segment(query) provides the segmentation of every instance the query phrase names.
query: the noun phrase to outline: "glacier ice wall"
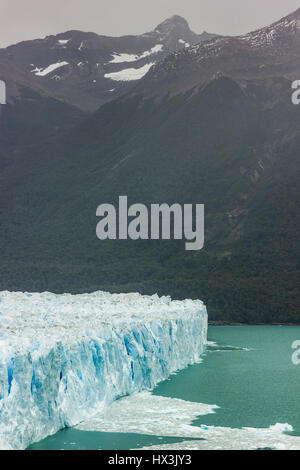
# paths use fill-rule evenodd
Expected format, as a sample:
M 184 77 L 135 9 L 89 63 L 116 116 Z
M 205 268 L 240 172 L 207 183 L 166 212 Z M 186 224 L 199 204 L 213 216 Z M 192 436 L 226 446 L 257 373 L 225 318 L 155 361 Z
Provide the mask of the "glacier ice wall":
M 56 432 L 64 427 L 78 424 L 122 396 L 150 388 L 173 372 L 199 360 L 206 342 L 207 326 L 207 315 L 205 305 L 200 301 L 172 301 L 169 297 L 145 296 L 138 294 L 111 294 L 99 291 L 91 294 L 74 295 L 68 294 L 6 292 L 0 292 L 0 449 L 24 449 L 30 444 Z

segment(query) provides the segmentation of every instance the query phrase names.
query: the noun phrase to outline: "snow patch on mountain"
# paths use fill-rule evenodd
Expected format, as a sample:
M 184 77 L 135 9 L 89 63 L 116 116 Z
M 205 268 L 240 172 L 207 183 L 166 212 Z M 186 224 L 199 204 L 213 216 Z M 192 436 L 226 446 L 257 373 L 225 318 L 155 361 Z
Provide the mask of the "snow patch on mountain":
M 185 45 L 185 47 L 190 47 L 190 44 L 182 39 L 179 39 L 178 42 Z
M 58 43 L 60 46 L 64 46 L 68 44 L 70 41 L 70 39 L 60 39 L 59 38 Z
M 115 81 L 130 81 L 139 80 L 146 75 L 151 68 L 155 63 L 156 62 L 151 62 L 139 68 L 131 68 L 120 70 L 122 71 L 107 73 L 103 76 L 105 77 Z
M 158 44 L 152 48 L 151 49 L 146 51 L 141 54 L 116 53 L 112 54 L 113 58 L 109 63 L 115 63 L 132 62 L 140 60 L 154 54 L 161 52 L 163 50 L 163 46 L 162 44 Z
M 274 42 L 284 34 L 288 33 L 295 34 L 300 28 L 300 17 L 299 19 L 296 11 L 295 14 L 290 15 L 273 24 L 269 26 L 239 37 L 242 40 L 246 41 L 253 47 L 269 46 L 274 44 Z
M 64 66 L 69 65 L 69 63 L 65 61 L 62 61 L 54 64 L 52 64 L 45 68 L 39 68 L 37 67 L 30 72 L 34 73 L 37 76 L 43 77 L 46 76 L 55 70 L 59 68 Z

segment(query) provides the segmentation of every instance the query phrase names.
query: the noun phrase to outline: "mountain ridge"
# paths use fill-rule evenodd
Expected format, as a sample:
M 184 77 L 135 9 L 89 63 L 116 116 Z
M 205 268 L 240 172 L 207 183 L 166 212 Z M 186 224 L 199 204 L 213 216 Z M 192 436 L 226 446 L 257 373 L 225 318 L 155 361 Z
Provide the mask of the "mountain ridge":
M 0 78 L 9 82 L 14 82 L 14 88 L 20 79 L 28 86 L 49 94 L 54 98 L 59 99 L 76 106 L 86 111 L 93 111 L 103 104 L 125 93 L 130 87 L 144 76 L 154 63 L 164 58 L 171 52 L 184 48 L 213 36 L 205 32 L 199 35 L 191 31 L 187 22 L 184 18 L 175 15 L 161 23 L 152 31 L 139 35 L 129 35 L 118 37 L 105 36 L 94 33 L 72 30 L 54 35 L 49 35 L 42 39 L 36 39 L 19 43 L 0 50 Z M 7 99 L 13 99 L 15 95 L 12 90 Z
M 15 120 L 8 117 L 14 107 L 10 103 L 4 108 L 2 124 L 7 124 L 8 144 L 1 134 L 0 202 L 2 212 L 0 238 L 0 289 L 30 291 L 89 292 L 101 289 L 116 292 L 138 291 L 145 294 L 171 295 L 175 298 L 201 298 L 207 303 L 210 320 L 247 323 L 270 322 L 299 323 L 300 294 L 299 275 L 299 243 L 300 221 L 298 208 L 300 193 L 300 107 L 291 103 L 291 81 L 299 66 L 299 30 L 288 24 L 272 44 L 254 46 L 236 38 L 220 38 L 186 50 L 169 56 L 150 71 L 133 89 L 100 107 L 96 112 L 75 116 L 69 105 L 60 102 L 60 128 L 58 136 L 45 118 L 46 112 L 55 121 L 57 100 L 37 103 L 28 94 L 21 100 L 24 121 L 31 109 L 26 106 L 24 100 L 42 110 L 38 134 L 30 144 L 21 122 L 15 127 Z M 186 252 L 181 241 L 110 240 L 101 243 L 96 237 L 96 208 L 102 203 L 118 204 L 120 194 L 127 195 L 129 203 L 203 203 L 205 207 L 205 246 L 200 252 Z M 208 48 L 213 57 L 202 62 L 202 52 Z M 153 88 L 149 87 L 155 75 L 159 71 Z M 220 52 L 214 47 L 222 42 Z
M 168 93 L 175 94 L 185 92 L 194 87 L 200 87 L 211 80 L 217 75 L 228 75 L 241 83 L 248 79 L 262 79 L 276 76 L 279 77 L 284 76 L 292 80 L 298 79 L 300 75 L 300 65 L 297 59 L 300 45 L 300 8 L 270 25 L 240 36 L 220 36 L 190 47 L 185 50 L 172 53 L 161 62 L 154 65 L 147 75 L 133 88 L 132 93 L 141 93 L 151 95 L 157 94 L 161 96 Z

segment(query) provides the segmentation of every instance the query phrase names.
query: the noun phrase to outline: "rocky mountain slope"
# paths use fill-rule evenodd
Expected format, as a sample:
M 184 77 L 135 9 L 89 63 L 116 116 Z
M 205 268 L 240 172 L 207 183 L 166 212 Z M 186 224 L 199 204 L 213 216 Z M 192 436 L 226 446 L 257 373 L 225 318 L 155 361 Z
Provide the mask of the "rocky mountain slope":
M 181 93 L 192 88 L 196 88 L 221 75 L 229 76 L 242 83 L 246 80 L 265 79 L 271 77 L 285 77 L 291 80 L 299 79 L 300 71 L 299 51 L 300 45 L 300 8 L 293 13 L 269 26 L 242 36 L 234 37 L 217 37 L 181 51 L 176 51 L 168 56 L 163 62 L 154 65 L 144 81 L 136 86 L 136 92 L 145 94 L 172 94 Z
M 149 71 L 152 66 L 173 52 L 181 50 L 210 38 L 215 35 L 204 32 L 198 35 L 191 31 L 186 20 L 176 14 L 157 26 L 153 31 L 138 36 L 112 37 L 100 36 L 96 34 L 78 31 L 70 31 L 41 39 L 23 42 L 0 50 L 0 78 L 6 80 L 9 85 L 10 97 L 18 96 L 17 85 L 23 85 L 43 92 L 86 110 L 95 110 L 102 104 L 118 97 L 136 83 Z
M 176 298 L 201 298 L 207 303 L 210 320 L 252 322 L 299 322 L 299 262 L 300 130 L 300 106 L 293 105 L 291 99 L 291 79 L 296 78 L 299 65 L 300 10 L 273 25 L 243 37 L 216 39 L 171 55 L 155 67 L 128 93 L 104 105 L 89 116 L 68 114 L 71 108 L 63 103 L 67 118 L 57 137 L 43 127 L 46 137 L 28 146 L 2 143 L 1 150 L 0 200 L 2 212 L 0 238 L 1 259 L 0 270 L 0 289 L 37 291 L 82 292 L 99 290 L 170 294 Z M 102 203 L 118 203 L 118 195 L 127 195 L 130 203 L 205 203 L 205 247 L 200 252 L 186 252 L 182 241 L 99 241 L 96 237 L 96 207 Z M 10 103 L 2 115 L 3 124 L 8 122 Z

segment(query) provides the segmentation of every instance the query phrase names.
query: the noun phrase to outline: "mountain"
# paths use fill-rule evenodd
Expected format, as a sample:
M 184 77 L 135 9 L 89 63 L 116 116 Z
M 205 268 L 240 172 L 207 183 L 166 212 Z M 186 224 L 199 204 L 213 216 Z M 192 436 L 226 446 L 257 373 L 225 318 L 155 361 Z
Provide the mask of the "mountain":
M 66 125 L 57 137 L 49 134 L 46 140 L 38 140 L 29 147 L 21 146 L 12 160 L 9 150 L 1 154 L 0 199 L 2 206 L 0 241 L 1 256 L 0 273 L 0 289 L 31 291 L 80 292 L 100 290 L 169 294 L 176 298 L 201 298 L 207 303 L 210 320 L 247 323 L 266 322 L 299 322 L 300 293 L 299 284 L 299 243 L 300 219 L 298 210 L 300 191 L 300 107 L 291 103 L 291 79 L 296 78 L 299 65 L 300 14 L 299 10 L 271 26 L 239 38 L 218 38 L 170 55 L 156 66 L 137 84 L 124 95 L 104 105 L 94 113 L 79 117 L 73 126 Z M 97 206 L 102 203 L 117 203 L 119 195 L 127 195 L 130 203 L 205 203 L 205 247 L 199 252 L 186 252 L 182 241 L 114 241 L 100 242 L 95 235 Z M 7 105 L 2 116 L 5 123 L 11 105 Z
M 136 86 L 136 92 L 145 95 L 158 94 L 178 94 L 202 85 L 220 75 L 228 75 L 242 83 L 246 80 L 263 79 L 271 77 L 285 77 L 291 80 L 299 79 L 300 73 L 299 51 L 300 43 L 299 29 L 300 25 L 300 8 L 297 11 L 273 24 L 245 35 L 236 37 L 219 37 L 211 39 L 181 51 L 176 51 L 168 56 L 165 60 L 153 66 L 144 81 Z
M 165 58 L 172 52 L 181 50 L 215 36 L 208 33 L 196 34 L 191 31 L 186 20 L 176 14 L 157 26 L 153 31 L 137 36 L 112 37 L 100 36 L 94 33 L 75 31 L 70 31 L 41 39 L 23 42 L 0 50 L 0 78 L 10 83 L 15 83 L 43 91 L 55 98 L 63 100 L 84 110 L 95 110 L 101 105 L 121 95 L 148 72 L 152 65 Z M 16 90 L 11 90 L 11 97 L 16 96 Z

